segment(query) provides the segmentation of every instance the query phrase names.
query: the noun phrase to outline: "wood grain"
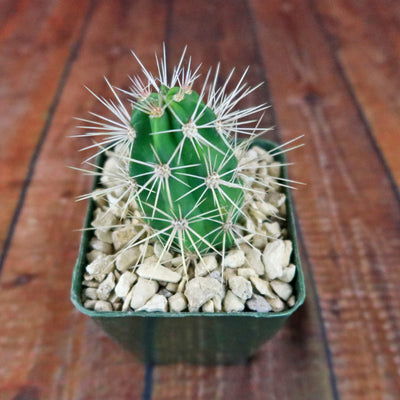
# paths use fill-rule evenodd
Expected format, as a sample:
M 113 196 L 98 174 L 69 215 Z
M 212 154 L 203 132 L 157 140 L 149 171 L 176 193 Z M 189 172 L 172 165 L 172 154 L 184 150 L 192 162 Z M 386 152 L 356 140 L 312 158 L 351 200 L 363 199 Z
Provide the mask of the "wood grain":
M 329 363 L 325 352 L 323 335 L 314 289 L 310 283 L 309 266 L 303 256 L 308 286 L 308 299 L 306 303 L 277 336 L 264 346 L 261 352 L 247 364 L 237 366 L 209 367 L 179 364 L 175 366 L 155 366 L 153 376 L 153 399 L 246 399 L 334 399 L 335 390 L 330 379 Z M 227 8 L 224 1 L 217 1 L 200 3 L 195 1 L 177 0 L 173 2 L 167 45 L 170 49 L 170 60 L 171 66 L 178 59 L 180 49 L 187 43 L 195 45 L 189 47 L 189 52 L 195 62 L 203 61 L 205 71 L 217 60 L 221 60 L 221 82 L 223 82 L 233 65 L 238 69 L 238 80 L 241 72 L 250 64 L 248 80 L 252 86 L 265 79 L 263 65 L 259 56 L 256 39 L 251 28 L 252 20 L 246 2 L 232 0 Z M 255 105 L 270 100 L 266 85 L 247 98 L 247 105 Z M 263 120 L 264 127 L 273 124 L 273 116 L 271 112 Z M 196 8 L 196 18 L 190 18 L 192 10 Z M 278 139 L 278 131 L 267 138 Z M 207 31 L 204 31 L 204 21 L 207 21 Z M 202 41 L 196 41 L 201 35 Z
M 66 2 L 59 2 L 51 0 L 40 1 L 2 2 L 0 12 L 3 22 L 0 29 L 0 75 L 2 83 L 0 93 L 0 148 L 7 151 L 0 151 L 0 190 L 2 194 L 0 198 L 0 243 L 2 247 L 23 186 L 29 174 L 29 165 L 46 127 L 47 122 L 62 82 L 63 71 L 80 34 L 89 3 L 87 0 L 81 1 L 78 6 L 72 7 Z
M 400 313 L 398 261 L 400 257 L 400 206 L 394 182 L 400 183 L 399 144 L 399 3 L 393 0 L 284 1 L 240 0 L 98 1 L 5 0 L 0 3 L 0 246 L 8 236 L 0 288 L 0 400 L 205 399 L 320 399 L 392 400 L 400 398 Z M 93 97 L 82 88 L 85 84 L 101 95 L 110 96 L 102 75 L 116 85 L 127 88 L 128 75 L 140 71 L 129 52 L 132 48 L 154 70 L 154 50 L 160 50 L 163 39 L 167 42 L 170 67 L 176 62 L 186 43 L 195 63 L 203 62 L 203 74 L 221 60 L 221 83 L 235 65 L 239 75 L 250 64 L 248 81 L 253 85 L 268 78 L 268 83 L 250 96 L 243 106 L 273 100 L 276 116 L 272 110 L 263 117 L 263 126 L 280 125 L 268 138 L 285 141 L 305 133 L 306 148 L 289 154 L 289 161 L 297 163 L 290 171 L 291 178 L 307 182 L 308 187 L 295 193 L 301 239 L 301 250 L 308 291 L 306 303 L 288 322 L 281 332 L 245 365 L 205 367 L 182 364 L 147 368 L 110 341 L 94 323 L 74 310 L 69 300 L 71 274 L 79 243 L 79 233 L 86 205 L 72 200 L 90 189 L 90 180 L 64 167 L 79 164 L 86 156 L 76 150 L 90 142 L 67 138 L 77 132 L 72 116 L 87 117 L 87 111 L 104 112 Z
M 340 394 L 343 399 L 396 399 L 400 397 L 399 360 L 399 314 L 400 306 L 397 291 L 400 281 L 397 265 L 400 254 L 400 214 L 399 205 L 382 161 L 377 153 L 368 131 L 332 49 L 310 4 L 303 2 L 265 2 L 253 0 L 252 4 L 257 22 L 258 35 L 283 137 L 287 139 L 306 132 L 306 146 L 303 152 L 296 153 L 295 160 L 298 167 L 291 170 L 294 179 L 308 178 L 308 189 L 295 195 L 300 224 L 316 280 Z
M 384 2 L 376 1 L 361 1 L 341 0 L 333 3 L 328 1 L 322 1 L 314 2 L 324 26 L 328 32 L 328 37 L 332 44 L 341 66 L 346 74 L 351 90 L 359 103 L 360 109 L 371 128 L 371 133 L 374 137 L 398 186 L 400 186 L 400 136 L 399 132 L 400 120 L 400 70 L 399 65 L 400 45 L 399 41 L 400 33 L 400 4 L 395 1 Z
M 107 338 L 92 322 L 75 311 L 69 299 L 72 268 L 77 254 L 80 234 L 74 230 L 81 228 L 86 204 L 73 202 L 76 196 L 89 190 L 90 181 L 74 171 L 67 169 L 65 165 L 79 165 L 84 156 L 76 150 L 84 144 L 67 137 L 76 132 L 73 116 L 87 117 L 87 110 L 95 110 L 93 97 L 82 88 L 85 83 L 107 97 L 103 75 L 107 75 L 114 84 L 123 86 L 127 84 L 127 74 L 138 70 L 128 50 L 137 46 L 145 62 L 150 62 L 164 35 L 165 9 L 159 2 L 142 0 L 131 3 L 103 2 L 98 4 L 90 21 L 83 42 L 66 83 L 38 162 L 2 273 L 0 296 L 2 311 L 0 315 L 0 396 L 2 400 L 27 398 L 34 399 L 125 399 L 140 398 L 144 383 L 144 368 Z M 146 29 L 151 20 L 152 30 Z

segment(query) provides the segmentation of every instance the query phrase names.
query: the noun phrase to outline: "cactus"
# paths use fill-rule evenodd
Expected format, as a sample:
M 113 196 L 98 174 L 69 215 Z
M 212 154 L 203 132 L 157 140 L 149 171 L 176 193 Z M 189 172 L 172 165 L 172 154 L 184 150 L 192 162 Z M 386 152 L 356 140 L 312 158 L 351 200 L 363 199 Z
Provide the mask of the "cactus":
M 90 130 L 89 136 L 107 138 L 84 149 L 99 148 L 87 161 L 111 148 L 118 148 L 119 159 L 115 174 L 106 178 L 116 183 L 108 186 L 102 193 L 119 192 L 119 199 L 128 197 L 128 203 L 136 202 L 142 211 L 144 224 L 163 245 L 165 253 L 172 249 L 181 254 L 183 259 L 191 254 L 202 259 L 202 255 L 213 252 L 223 256 L 228 248 L 247 241 L 246 236 L 256 234 L 246 220 L 250 220 L 245 208 L 250 197 L 264 196 L 265 188 L 269 186 L 263 179 L 249 180 L 245 172 L 250 167 L 240 157 L 255 139 L 269 130 L 258 127 L 261 117 L 257 120 L 253 116 L 267 108 L 265 104 L 241 110 L 235 110 L 239 103 L 259 86 L 251 88 L 244 81 L 246 70 L 232 91 L 227 89 L 232 79 L 233 70 L 222 87 L 217 88 L 219 66 L 213 79 L 209 71 L 199 92 L 194 92 L 193 85 L 198 76 L 198 68 L 191 72 L 191 58 L 185 66 L 185 49 L 171 79 L 167 78 L 166 56 L 164 47 L 164 58 L 157 61 L 159 76 L 155 78 L 134 54 L 142 69 L 145 78 L 131 78 L 132 86 L 129 91 L 120 90 L 133 98 L 133 108 L 130 114 L 113 88 L 107 81 L 116 101 L 95 97 L 114 114 L 117 121 L 94 113 L 96 120 L 83 120 L 88 124 L 82 127 Z M 274 183 L 287 184 L 281 177 Z M 244 135 L 245 139 L 239 142 L 238 135 Z
M 161 232 L 167 229 L 162 242 L 167 242 L 169 236 L 174 236 L 174 245 L 185 251 L 207 252 L 210 248 L 221 249 L 223 238 L 224 226 L 230 222 L 235 222 L 239 216 L 244 194 L 241 183 L 235 173 L 238 165 L 232 146 L 226 138 L 218 132 L 215 126 L 216 116 L 197 93 L 191 90 L 184 91 L 179 87 L 168 88 L 162 84 L 159 92 L 151 94 L 148 98 L 139 102 L 132 111 L 131 124 L 136 133 L 136 139 L 131 151 L 130 174 L 137 182 L 139 186 L 138 197 L 148 221 L 153 228 Z M 226 236 L 226 245 L 230 247 L 234 242 L 229 232 Z M 173 228 L 171 234 L 168 229 L 172 223 Z

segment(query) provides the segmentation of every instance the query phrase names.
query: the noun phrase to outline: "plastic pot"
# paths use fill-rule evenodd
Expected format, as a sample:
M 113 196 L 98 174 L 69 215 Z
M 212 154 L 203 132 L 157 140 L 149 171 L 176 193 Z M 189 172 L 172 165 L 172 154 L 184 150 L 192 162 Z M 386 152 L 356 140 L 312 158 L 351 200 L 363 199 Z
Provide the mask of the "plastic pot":
M 305 287 L 298 249 L 292 200 L 289 190 L 286 190 L 287 224 L 289 236 L 293 243 L 292 261 L 297 267 L 294 283 L 295 305 L 291 308 L 282 312 L 259 313 L 255 312 L 215 313 L 193 312 L 172 313 L 124 312 L 119 311 L 107 312 L 98 312 L 84 308 L 82 301 L 82 279 L 87 262 L 86 256 L 93 231 L 85 230 L 82 236 L 79 253 L 73 274 L 71 296 L 72 301 L 76 308 L 99 324 L 110 337 L 143 361 L 148 363 L 163 364 L 182 362 L 209 364 L 225 364 L 242 362 L 252 356 L 264 342 L 273 337 L 290 315 L 298 309 L 305 299 Z M 91 199 L 85 221 L 85 227 L 89 229 L 96 203 Z M 259 140 L 254 143 L 268 150 L 278 146 L 270 141 Z M 280 154 L 276 160 L 282 163 L 286 162 L 284 154 Z M 287 178 L 287 168 L 282 166 L 282 177 Z M 98 161 L 98 165 L 103 165 L 104 157 Z M 98 184 L 98 176 L 93 184 L 95 188 Z

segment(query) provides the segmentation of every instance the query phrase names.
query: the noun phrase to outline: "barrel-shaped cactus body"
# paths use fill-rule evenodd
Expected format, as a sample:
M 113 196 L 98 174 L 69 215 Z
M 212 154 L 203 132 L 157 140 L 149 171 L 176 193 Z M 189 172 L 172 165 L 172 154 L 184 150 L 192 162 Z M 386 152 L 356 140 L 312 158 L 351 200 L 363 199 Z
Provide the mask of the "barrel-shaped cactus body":
M 159 237 L 165 244 L 173 236 L 171 245 L 184 251 L 205 253 L 213 248 L 217 250 L 230 247 L 234 242 L 229 230 L 225 230 L 226 224 L 235 223 L 240 214 L 240 209 L 244 195 L 239 179 L 236 175 L 237 161 L 231 141 L 218 131 L 215 126 L 217 117 L 195 91 L 185 92 L 179 87 L 167 88 L 163 85 L 160 91 L 139 102 L 132 112 L 131 124 L 136 133 L 136 138 L 131 148 L 130 175 L 137 181 L 139 189 L 138 198 L 150 227 L 160 232 Z

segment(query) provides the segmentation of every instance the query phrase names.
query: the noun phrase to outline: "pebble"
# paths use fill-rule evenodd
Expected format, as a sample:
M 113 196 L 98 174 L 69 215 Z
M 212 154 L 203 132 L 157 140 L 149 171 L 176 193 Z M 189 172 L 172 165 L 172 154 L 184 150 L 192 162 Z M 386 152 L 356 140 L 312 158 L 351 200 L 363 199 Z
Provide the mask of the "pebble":
M 156 312 L 166 312 L 167 310 L 168 302 L 165 296 L 164 296 L 160 294 L 156 294 L 147 301 L 145 305 L 137 309 L 137 311 Z
M 256 222 L 259 223 L 263 221 L 267 216 L 264 211 L 260 210 L 260 205 L 263 203 L 259 201 L 258 201 L 250 203 L 249 214 L 258 221 Z
M 256 276 L 257 274 L 254 269 L 250 268 L 239 268 L 237 271 L 237 275 L 246 278 L 250 278 L 252 276 Z
M 229 268 L 228 268 L 224 270 L 223 275 L 225 281 L 229 281 L 230 278 L 234 276 L 238 276 L 236 274 L 236 270 Z
M 211 299 L 206 302 L 206 304 L 205 302 L 201 308 L 202 311 L 204 312 L 208 312 L 213 313 L 214 311 L 214 303 L 212 299 Z
M 103 172 L 101 177 L 100 180 L 103 185 L 107 187 L 114 187 L 119 185 L 120 183 L 120 178 L 119 178 L 121 174 L 120 167 L 121 169 L 121 162 L 115 157 L 109 157 L 104 164 L 103 168 Z
M 215 279 L 219 281 L 220 282 L 222 282 L 222 277 L 221 273 L 219 269 L 217 269 L 213 271 L 209 274 L 210 277 Z
M 286 282 L 288 283 L 292 281 L 295 275 L 296 270 L 296 266 L 293 264 L 289 264 L 289 266 L 285 268 L 283 268 L 283 272 L 281 277 L 279 279 L 284 282 Z
M 169 308 L 171 312 L 180 312 L 184 311 L 187 307 L 187 301 L 185 296 L 181 293 L 177 293 L 168 298 Z
M 221 283 L 215 279 L 208 277 L 196 277 L 187 282 L 185 291 L 184 292 L 189 304 L 189 311 L 197 311 L 203 304 L 217 295 L 221 292 Z
M 91 245 L 92 249 L 97 250 L 103 253 L 108 255 L 112 253 L 113 249 L 111 244 L 98 239 L 99 238 L 93 237 L 90 242 L 90 247 Z
M 257 291 L 262 295 L 266 296 L 270 298 L 275 298 L 276 296 L 273 292 L 270 286 L 269 282 L 262 279 L 257 276 L 253 276 L 255 277 L 250 277 L 250 280 Z
M 209 274 L 213 271 L 218 267 L 217 258 L 213 255 L 209 255 L 211 256 L 205 256 L 201 258 L 203 259 L 196 262 L 195 269 L 195 276 L 204 276 Z
M 180 255 L 176 257 L 175 257 L 170 260 L 170 262 L 174 267 L 178 267 L 183 265 L 182 257 Z
M 177 283 L 181 280 L 181 275 L 178 273 L 168 268 L 161 265 L 158 261 L 157 257 L 153 256 L 146 259 L 143 264 L 138 267 L 137 272 L 138 275 L 143 278 L 166 282 Z
M 282 193 L 273 191 L 270 191 L 266 194 L 265 199 L 266 201 L 274 206 L 278 208 L 282 206 L 284 204 L 286 199 L 286 195 Z
M 157 293 L 159 286 L 157 282 L 146 279 L 139 277 L 138 280 L 133 289 L 133 293 L 131 302 L 129 306 L 135 310 L 145 305 L 148 300 Z
M 91 223 L 92 226 L 101 230 L 105 232 L 108 231 L 116 225 L 118 221 L 118 219 L 111 213 L 109 209 L 106 209 L 104 212 L 101 208 L 97 208 L 94 213 L 95 217 Z
M 121 298 L 125 298 L 129 292 L 133 284 L 137 279 L 137 275 L 134 273 L 127 271 L 125 271 L 120 277 L 117 284 L 115 288 L 115 292 L 117 296 Z
M 245 255 L 244 251 L 238 249 L 236 250 L 231 250 L 227 252 L 229 253 L 225 256 L 224 261 L 222 265 L 223 267 L 234 268 L 242 267 L 245 262 Z
M 108 192 L 107 197 L 110 212 L 120 219 L 122 219 L 126 218 L 131 207 L 129 205 L 127 208 L 126 203 L 123 199 L 120 199 L 120 196 L 113 196 L 113 194 Z
M 263 261 L 265 268 L 265 272 L 269 280 L 272 280 L 281 276 L 283 271 L 283 265 L 285 261 L 285 244 L 283 240 L 277 239 L 272 242 L 268 243 L 265 248 L 263 255 Z
M 90 288 L 97 288 L 99 286 L 99 282 L 91 280 L 84 280 L 82 283 L 82 285 Z
M 263 226 L 264 226 L 266 230 L 266 234 L 271 237 L 276 239 L 280 237 L 281 233 L 281 231 L 280 226 L 278 222 L 274 222 L 270 223 L 268 222 L 264 222 Z
M 159 242 L 155 242 L 154 247 L 153 246 L 155 257 L 156 255 L 158 259 L 163 255 L 162 260 L 161 258 L 161 263 L 171 262 L 173 259 L 173 257 L 171 253 L 167 251 L 164 251 L 164 246 Z
M 259 157 L 269 163 L 273 162 L 274 160 L 273 156 L 270 154 L 264 149 L 259 146 L 253 146 L 251 149 L 256 152 Z
M 248 299 L 252 296 L 253 292 L 251 283 L 246 279 L 244 277 L 238 276 L 234 276 L 229 279 L 229 286 L 232 292 L 241 299 L 243 300 L 247 300 Z
M 169 282 L 169 284 L 168 282 L 165 288 L 170 292 L 175 293 L 178 291 L 178 285 L 177 283 L 173 283 Z
M 228 290 L 223 301 L 223 306 L 225 311 L 229 313 L 230 312 L 239 312 L 244 310 L 245 306 L 243 301 L 238 297 L 230 290 Z
M 279 210 L 273 205 L 264 201 L 256 202 L 258 209 L 263 215 L 262 219 L 265 219 L 265 217 L 276 216 L 279 212 Z
M 112 304 L 106 301 L 102 300 L 97 300 L 99 301 L 96 301 L 94 308 L 95 311 L 100 312 L 108 312 L 113 311 L 113 309 Z
M 89 299 L 91 300 L 86 300 L 84 303 L 84 307 L 88 309 L 94 309 L 95 305 L 97 301 L 95 300 Z
M 133 226 L 130 224 L 122 228 L 117 229 L 112 232 L 112 242 L 116 251 L 120 250 L 123 246 L 127 244 L 135 235 L 137 233 Z
M 259 312 L 268 312 L 272 310 L 271 306 L 268 302 L 263 296 L 255 294 L 253 294 L 253 296 L 246 303 L 247 307 L 252 311 Z
M 109 230 L 96 229 L 95 232 L 94 231 L 96 237 L 103 242 L 110 244 L 112 244 L 112 232 Z
M 283 260 L 283 264 L 282 262 L 283 267 L 287 267 L 289 265 L 290 261 L 290 259 L 293 247 L 292 242 L 289 240 L 285 240 L 284 243 L 285 248 Z
M 165 288 L 166 287 L 162 288 L 161 290 L 159 290 L 158 294 L 160 294 L 166 297 L 167 298 L 171 297 L 173 293 L 172 293 L 169 291 Z
M 123 272 L 127 270 L 131 267 L 135 265 L 138 261 L 141 255 L 140 249 L 138 247 L 134 247 L 125 250 L 118 255 L 115 262 L 116 266 L 119 271 Z
M 274 297 L 276 298 L 269 299 L 267 300 L 271 307 L 273 312 L 280 312 L 284 310 L 285 309 L 285 305 L 283 301 L 277 296 Z
M 257 234 L 253 236 L 252 242 L 253 246 L 254 246 L 259 249 L 264 249 L 268 242 L 268 238 L 262 235 L 258 234 L 257 236 Z
M 97 258 L 102 256 L 103 257 L 107 255 L 98 250 L 92 250 L 92 251 L 86 254 L 87 258 L 87 259 L 89 262 L 89 263 L 94 261 Z
M 113 305 L 122 301 L 121 300 L 115 293 L 116 292 L 112 292 L 110 296 L 110 297 L 106 300 L 112 303 Z
M 143 255 L 144 258 L 146 258 L 150 257 L 154 255 L 154 247 L 151 245 L 142 244 L 140 245 L 139 246 L 141 256 Z
M 97 288 L 87 288 L 83 290 L 83 294 L 85 298 L 93 300 L 97 300 L 98 299 L 97 294 Z
M 251 268 L 259 275 L 264 275 L 265 271 L 265 268 L 263 263 L 261 259 L 261 253 L 259 250 L 255 249 L 250 249 L 250 251 L 246 254 L 246 258 L 244 266 L 250 268 Z
M 283 282 L 279 280 L 274 280 L 270 282 L 270 284 L 274 292 L 282 299 L 286 301 L 292 295 L 293 289 L 291 285 L 289 283 Z
M 105 207 L 107 206 L 107 202 L 106 198 L 102 189 L 95 189 L 92 193 L 91 197 L 99 207 Z
M 88 274 L 95 276 L 96 275 L 105 275 L 111 272 L 114 268 L 113 256 L 101 256 L 96 258 L 96 259 L 86 266 L 86 270 Z
M 276 162 L 273 162 L 269 164 L 268 171 L 269 175 L 275 177 L 280 177 L 280 169 L 281 171 L 280 163 Z
M 133 287 L 127 295 L 123 303 L 122 307 L 122 311 L 127 311 L 129 310 L 131 301 L 133 296 L 134 289 Z
M 287 300 L 287 304 L 289 307 L 293 307 L 295 305 L 296 301 L 295 296 L 293 295 Z
M 214 311 L 217 312 L 221 312 L 222 310 L 222 297 L 221 295 L 217 295 L 212 298 L 212 299 L 214 306 Z
M 182 293 L 183 293 L 186 287 L 187 279 L 188 278 L 183 278 L 179 283 L 177 288 L 177 292 Z
M 107 276 L 105 280 L 101 283 L 97 289 L 97 295 L 100 300 L 107 300 L 115 286 L 115 277 L 114 275 L 111 271 Z

